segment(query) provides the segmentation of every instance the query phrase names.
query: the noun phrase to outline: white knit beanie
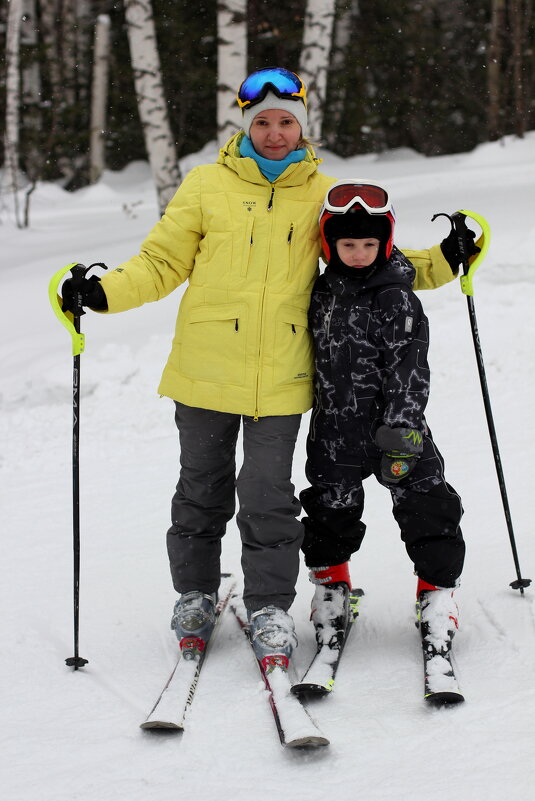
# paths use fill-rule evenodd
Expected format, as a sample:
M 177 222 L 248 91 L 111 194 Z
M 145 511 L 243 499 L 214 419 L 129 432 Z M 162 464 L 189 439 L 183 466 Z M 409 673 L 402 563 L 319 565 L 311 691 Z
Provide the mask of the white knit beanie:
M 243 128 L 246 134 L 250 137 L 250 129 L 253 121 L 256 116 L 263 111 L 275 109 L 291 113 L 297 120 L 301 128 L 301 137 L 307 137 L 307 125 L 308 119 L 307 110 L 301 98 L 295 100 L 277 97 L 274 93 L 268 92 L 263 100 L 251 107 L 247 107 L 243 109 Z

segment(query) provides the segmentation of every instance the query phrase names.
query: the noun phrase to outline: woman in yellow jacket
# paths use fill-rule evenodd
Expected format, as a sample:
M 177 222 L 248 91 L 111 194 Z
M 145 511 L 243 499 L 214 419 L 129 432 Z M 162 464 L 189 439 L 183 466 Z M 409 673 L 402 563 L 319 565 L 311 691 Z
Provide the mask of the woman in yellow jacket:
M 201 651 L 213 627 L 215 599 L 220 579 L 221 538 L 235 510 L 235 490 L 239 500 L 237 519 L 243 546 L 244 595 L 257 654 L 289 656 L 295 641 L 292 621 L 287 612 L 294 598 L 303 532 L 291 477 L 292 458 L 301 417 L 312 405 L 313 354 L 307 316 L 312 287 L 317 276 L 320 251 L 318 216 L 326 191 L 335 180 L 318 172 L 319 161 L 305 139 L 307 119 L 305 87 L 297 75 L 281 68 L 260 70 L 245 79 L 238 94 L 244 127 L 221 151 L 216 163 L 191 169 L 161 218 L 143 242 L 140 253 L 105 276 L 86 280 L 81 289 L 84 306 L 118 313 L 163 298 L 187 280 L 188 285 L 181 302 L 171 351 L 158 391 L 174 400 L 180 440 L 181 473 L 172 504 L 172 524 L 167 537 L 173 585 L 180 595 L 171 622 L 186 657 Z M 454 278 L 439 246 L 427 251 L 404 251 L 416 268 L 415 288 L 435 288 Z M 236 441 L 242 422 L 244 461 L 237 479 L 235 473 Z M 63 288 L 64 309 L 68 308 L 72 289 L 66 281 Z

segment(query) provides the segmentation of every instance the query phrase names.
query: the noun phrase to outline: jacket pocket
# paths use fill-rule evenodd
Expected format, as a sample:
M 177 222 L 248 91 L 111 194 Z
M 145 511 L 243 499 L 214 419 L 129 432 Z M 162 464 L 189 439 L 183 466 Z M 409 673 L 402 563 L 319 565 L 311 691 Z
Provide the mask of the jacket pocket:
M 295 223 L 290 223 L 287 239 L 288 249 L 288 269 L 287 280 L 290 282 L 293 278 L 295 270 L 296 256 L 296 244 L 297 236 Z
M 180 371 L 190 379 L 207 381 L 227 385 L 243 385 L 245 380 L 246 364 L 246 307 L 242 304 L 221 304 L 197 307 L 192 309 L 185 320 L 180 351 Z
M 308 316 L 306 311 L 292 306 L 284 306 L 279 311 L 277 318 L 275 337 L 274 370 L 274 385 L 287 384 L 311 381 L 313 376 L 313 351 L 312 340 L 308 325 Z

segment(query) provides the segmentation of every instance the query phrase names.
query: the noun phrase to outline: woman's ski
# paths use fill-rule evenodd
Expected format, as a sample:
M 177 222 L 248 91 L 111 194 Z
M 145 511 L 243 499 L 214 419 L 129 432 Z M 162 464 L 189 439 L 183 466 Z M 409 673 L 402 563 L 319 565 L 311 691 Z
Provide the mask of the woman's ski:
M 269 702 L 281 744 L 287 748 L 329 746 L 329 741 L 319 729 L 299 700 L 291 694 L 292 683 L 288 674 L 288 669 L 274 657 L 272 661 L 266 660 L 260 660 L 254 655 L 255 660 L 269 695 Z M 234 596 L 230 605 L 243 632 L 252 648 L 246 611 L 240 596 Z
M 215 608 L 215 624 L 205 649 L 195 658 L 187 660 L 179 656 L 168 680 L 147 718 L 141 725 L 141 729 L 160 729 L 182 731 L 185 726 L 185 716 L 193 700 L 199 677 L 209 647 L 217 628 L 222 615 L 234 590 L 236 583 L 233 574 L 222 574 L 218 601 Z

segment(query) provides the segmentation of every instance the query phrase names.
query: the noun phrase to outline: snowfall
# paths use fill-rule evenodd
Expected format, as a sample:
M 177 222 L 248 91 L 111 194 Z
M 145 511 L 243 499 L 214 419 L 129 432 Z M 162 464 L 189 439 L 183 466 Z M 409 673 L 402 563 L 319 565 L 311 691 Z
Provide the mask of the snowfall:
M 432 709 L 423 700 L 423 663 L 414 617 L 415 578 L 392 517 L 389 493 L 371 479 L 366 482 L 366 539 L 351 563 L 353 583 L 365 589 L 360 614 L 346 649 L 333 693 L 308 707 L 331 746 L 310 751 L 284 749 L 279 741 L 265 691 L 247 643 L 230 611 L 225 613 L 203 670 L 183 733 L 158 734 L 140 729 L 176 659 L 177 643 L 169 624 L 175 594 L 170 580 L 164 541 L 180 457 L 171 401 L 155 392 L 169 350 L 182 287 L 164 300 L 121 315 L 86 314 L 81 320 L 87 343 L 81 358 L 80 462 L 81 514 L 80 655 L 90 661 L 78 672 L 64 664 L 73 655 L 71 430 L 72 412 L 71 339 L 52 311 L 47 292 L 51 277 L 69 262 L 118 264 L 132 255 L 157 219 L 156 199 L 147 163 L 133 163 L 119 173 L 106 172 L 97 185 L 70 194 L 51 182 L 40 184 L 31 198 L 30 228 L 17 229 L 8 197 L 0 210 L 1 258 L 1 502 L 4 572 L 1 584 L 2 650 L 0 679 L 3 720 L 0 735 L 2 797 L 14 801 L 170 801 L 192 797 L 207 801 L 260 801 L 272 797 L 306 801 L 451 801 L 494 801 L 532 797 L 535 780 L 535 583 L 522 594 L 508 585 L 517 577 L 486 421 L 466 299 L 457 280 L 438 290 L 419 293 L 431 323 L 432 392 L 426 416 L 446 461 L 447 478 L 463 497 L 467 557 L 459 591 L 460 627 L 455 642 L 457 673 L 467 703 L 448 708 Z M 490 248 L 474 279 L 474 303 L 522 576 L 535 579 L 535 494 L 533 487 L 535 356 L 535 131 L 521 140 L 511 136 L 463 154 L 427 158 L 405 149 L 343 160 L 326 151 L 321 169 L 332 176 L 374 178 L 386 183 L 396 203 L 398 246 L 429 247 L 450 231 L 445 217 L 431 223 L 432 214 L 467 209 L 486 217 L 493 233 Z M 294 666 L 302 674 L 315 649 L 309 613 L 312 588 L 303 563 L 292 610 L 299 639 Z M 239 531 L 231 522 L 224 541 L 222 567 L 241 580 Z M 298 493 L 306 484 L 303 469 L 308 418 L 304 417 L 295 456 L 293 480 Z M 182 171 L 216 158 L 215 142 L 182 161 Z

